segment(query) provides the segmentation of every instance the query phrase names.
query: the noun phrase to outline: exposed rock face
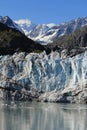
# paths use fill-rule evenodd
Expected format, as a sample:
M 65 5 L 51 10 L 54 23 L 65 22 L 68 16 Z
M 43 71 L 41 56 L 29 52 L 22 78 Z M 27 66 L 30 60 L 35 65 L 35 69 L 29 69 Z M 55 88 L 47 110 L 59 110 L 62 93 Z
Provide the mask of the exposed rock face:
M 10 56 L 9 55 L 5 56 L 0 56 L 0 91 L 0 97 L 4 99 L 8 98 L 18 100 L 29 100 L 33 97 L 34 98 L 38 98 L 41 102 L 41 100 L 45 101 L 64 102 L 68 102 L 66 101 L 73 102 L 77 102 L 82 100 L 86 100 L 87 95 L 86 91 L 87 83 L 87 51 L 84 52 L 71 58 L 66 56 L 64 50 L 61 54 L 61 58 L 59 53 L 57 52 L 53 52 L 48 55 L 44 52 L 40 54 L 32 53 L 29 54 L 25 53 L 15 53 L 14 55 Z M 80 91 L 79 93 L 77 92 Z M 76 94 L 77 96 L 74 95 Z
M 7 16 L 2 17 L 1 15 L 0 18 L 0 23 L 2 23 L 9 27 L 17 30 L 24 34 L 24 33 L 20 26 L 18 25 L 11 19 Z
M 48 48 L 51 52 L 52 49 L 53 51 L 57 50 L 61 50 L 68 49 L 66 50 L 71 51 L 73 49 L 80 49 L 79 52 L 81 49 L 79 48 L 86 47 L 87 47 L 87 26 L 83 27 L 79 30 L 77 30 L 72 33 L 68 35 L 65 35 L 57 39 L 52 43 L 47 45 L 48 46 L 45 46 L 47 50 Z

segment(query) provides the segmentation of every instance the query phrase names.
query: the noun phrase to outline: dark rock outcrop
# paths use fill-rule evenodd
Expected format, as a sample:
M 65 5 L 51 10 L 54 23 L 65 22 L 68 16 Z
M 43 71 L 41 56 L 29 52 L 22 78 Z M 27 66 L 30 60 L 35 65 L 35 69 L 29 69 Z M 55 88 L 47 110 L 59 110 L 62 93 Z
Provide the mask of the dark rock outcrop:
M 42 52 L 44 49 L 44 47 L 38 43 L 37 43 L 30 39 L 25 36 L 24 34 L 17 30 L 10 28 L 4 24 L 2 23 L 0 23 L 0 55 L 6 55 L 10 54 L 11 55 L 16 52 L 30 52 L 28 53 L 33 52 Z

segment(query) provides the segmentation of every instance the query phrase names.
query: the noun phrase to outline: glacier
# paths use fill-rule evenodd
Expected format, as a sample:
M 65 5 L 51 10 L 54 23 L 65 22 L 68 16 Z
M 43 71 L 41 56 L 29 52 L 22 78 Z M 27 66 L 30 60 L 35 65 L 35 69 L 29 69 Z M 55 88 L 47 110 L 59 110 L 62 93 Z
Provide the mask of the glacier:
M 61 52 L 61 54 L 58 52 L 51 52 L 48 56 L 45 52 L 45 51 L 39 54 L 35 53 L 30 53 L 30 54 L 23 52 L 19 53 L 15 53 L 15 54 L 11 56 L 9 55 L 4 56 L 0 56 L 0 98 L 4 99 L 9 98 L 13 99 L 14 100 L 20 100 L 24 99 L 25 100 L 29 100 L 30 96 L 36 98 L 41 101 L 63 102 L 68 102 L 66 101 L 75 102 L 81 102 L 84 96 L 85 100 L 84 98 L 85 101 L 87 96 L 86 90 L 87 86 L 87 49 L 85 49 L 85 52 L 77 55 L 73 57 L 67 57 L 64 53 L 64 51 Z

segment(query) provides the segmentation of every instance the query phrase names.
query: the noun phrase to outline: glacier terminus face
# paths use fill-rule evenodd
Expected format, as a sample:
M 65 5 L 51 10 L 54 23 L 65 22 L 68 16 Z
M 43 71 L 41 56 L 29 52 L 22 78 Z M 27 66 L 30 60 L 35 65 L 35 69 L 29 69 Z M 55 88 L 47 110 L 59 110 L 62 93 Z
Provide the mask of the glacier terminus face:
M 68 93 L 67 94 L 69 99 L 71 102 L 72 95 L 76 95 L 74 94 L 78 92 L 77 91 L 83 92 L 84 88 L 85 90 L 87 86 L 87 51 L 85 51 L 85 52 L 76 56 L 72 57 L 65 57 L 57 52 L 52 52 L 48 55 L 44 52 L 40 54 L 34 53 L 26 54 L 28 53 L 15 53 L 14 55 L 10 56 L 9 55 L 5 56 L 0 56 L 0 87 L 2 88 L 0 93 L 0 97 L 3 98 L 7 97 L 6 96 L 6 93 L 8 96 L 8 91 L 10 91 L 10 96 L 14 98 L 22 99 L 24 97 L 28 98 L 29 94 L 39 97 L 40 100 L 54 101 L 58 101 L 65 100 L 64 94 Z M 24 93 L 27 93 L 27 96 L 24 96 Z M 7 93 L 6 92 L 5 94 L 4 89 L 6 89 Z M 76 100 L 74 99 L 73 99 L 74 101 Z M 77 99 L 78 101 L 78 96 Z

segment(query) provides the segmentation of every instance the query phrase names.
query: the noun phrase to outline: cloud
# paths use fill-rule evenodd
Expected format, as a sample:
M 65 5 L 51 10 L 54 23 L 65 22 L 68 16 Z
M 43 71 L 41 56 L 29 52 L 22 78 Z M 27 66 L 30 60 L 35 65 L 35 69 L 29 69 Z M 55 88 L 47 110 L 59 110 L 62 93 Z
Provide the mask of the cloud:
M 19 19 L 21 20 L 16 20 L 15 23 L 22 25 L 22 24 L 26 24 L 30 26 L 31 22 L 30 20 L 26 19 Z

